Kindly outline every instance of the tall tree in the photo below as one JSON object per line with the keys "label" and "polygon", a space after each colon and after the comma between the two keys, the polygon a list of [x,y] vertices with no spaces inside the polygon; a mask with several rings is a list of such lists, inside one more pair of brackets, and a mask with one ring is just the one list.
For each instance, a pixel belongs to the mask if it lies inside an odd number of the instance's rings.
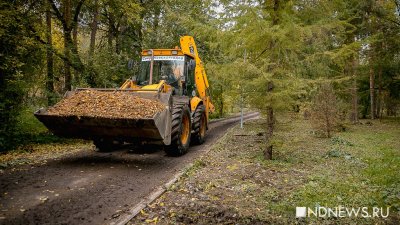
{"label": "tall tree", "polygon": [[98,0],[94,0],[93,9],[93,17],[92,21],[90,25],[91,30],[90,35],[89,55],[89,68],[90,68],[88,80],[88,84],[93,87],[96,83],[95,79],[96,75],[95,73],[96,73],[93,69],[94,56],[96,44],[96,38],[99,20],[99,2]]}
{"label": "tall tree", "polygon": [[0,151],[7,150],[19,141],[16,138],[18,133],[19,117],[22,108],[26,107],[25,97],[33,82],[38,80],[39,69],[41,68],[44,54],[40,46],[37,45],[34,39],[31,35],[31,31],[25,25],[29,23],[32,26],[40,26],[43,15],[43,13],[37,14],[33,13],[33,5],[27,5],[20,1],[3,2],[0,2],[1,25],[0,26],[0,118]]}
{"label": "tall tree", "polygon": [[51,5],[47,2],[45,3],[46,7],[46,37],[47,45],[48,45],[46,49],[47,69],[46,87],[47,89],[47,104],[49,105],[53,105],[54,103],[54,63],[52,47],[52,22],[51,9]]}
{"label": "tall tree", "polygon": [[[74,10],[72,10],[73,7],[72,0],[63,0],[60,7],[57,7],[55,0],[48,0],[52,7],[54,14],[61,24],[63,29],[64,45],[64,54],[65,58],[64,63],[64,68],[65,90],[71,90],[72,86],[71,67],[71,62],[74,64],[73,67],[82,72],[84,71],[84,65],[81,60],[78,51],[77,47],[74,42],[72,37],[73,31],[78,25],[78,21],[82,6],[85,0],[81,0],[77,1],[75,5]],[[62,8],[62,14],[60,8]]]}
{"label": "tall tree", "polygon": [[99,9],[99,5],[98,0],[94,0],[93,11],[93,19],[90,25],[91,29],[90,38],[89,57],[91,59],[91,63],[95,50],[96,38],[98,25]]}

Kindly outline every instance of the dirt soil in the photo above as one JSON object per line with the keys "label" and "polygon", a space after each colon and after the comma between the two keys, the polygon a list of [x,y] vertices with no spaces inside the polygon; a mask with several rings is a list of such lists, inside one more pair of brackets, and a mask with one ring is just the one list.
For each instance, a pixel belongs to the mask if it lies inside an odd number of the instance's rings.
{"label": "dirt soil", "polygon": [[[45,157],[41,160],[27,160],[22,163],[7,163],[7,159],[2,161],[4,167],[0,169],[0,224],[109,224],[126,215],[127,211],[155,189],[170,179],[179,171],[183,169],[186,165],[202,155],[225,133],[227,129],[238,123],[239,118],[235,117],[210,124],[207,140],[202,146],[192,146],[187,154],[181,157],[167,157],[160,146],[145,146],[141,147],[127,146],[114,152],[106,153],[94,152],[88,144],[84,143],[79,151],[75,149],[70,153],[54,154],[58,157]],[[246,118],[256,117],[258,114],[248,114]]]}
{"label": "dirt soil", "polygon": [[[294,115],[278,119],[274,140],[273,160],[264,160],[263,155],[265,147],[265,133],[266,121],[262,119],[249,121],[245,123],[243,131],[237,126],[233,128],[213,146],[209,153],[198,159],[194,165],[181,179],[159,198],[149,205],[130,221],[130,224],[286,224],[305,224],[309,223],[320,224],[396,224],[400,217],[399,208],[392,207],[391,216],[386,219],[380,219],[362,218],[358,220],[351,218],[328,219],[312,218],[305,220],[295,218],[295,206],[302,206],[312,207],[316,204],[327,205],[331,207],[340,205],[349,206],[362,206],[381,205],[374,200],[379,192],[373,184],[368,182],[364,174],[363,162],[356,155],[359,150],[355,144],[351,145],[342,137],[346,133],[340,134],[333,139],[321,138],[315,136],[309,122]],[[387,126],[383,124],[380,128],[386,136],[386,146],[395,148],[399,146],[395,138],[398,132],[395,125]],[[354,126],[354,131],[348,133],[355,135],[361,129],[368,130],[364,133],[374,134],[378,128],[372,128],[365,125]],[[333,157],[329,157],[332,147],[336,148],[340,147],[341,151],[348,153]],[[399,175],[387,173],[393,178],[398,179]],[[397,195],[397,203],[400,203],[400,191]],[[364,190],[362,196],[355,190]],[[392,138],[388,139],[388,132],[392,132]],[[394,200],[388,204],[395,206],[396,200]],[[376,151],[379,146],[375,145],[372,151]],[[354,141],[361,138],[354,136]],[[371,187],[368,192],[366,186]],[[338,146],[337,140],[341,140]]]}

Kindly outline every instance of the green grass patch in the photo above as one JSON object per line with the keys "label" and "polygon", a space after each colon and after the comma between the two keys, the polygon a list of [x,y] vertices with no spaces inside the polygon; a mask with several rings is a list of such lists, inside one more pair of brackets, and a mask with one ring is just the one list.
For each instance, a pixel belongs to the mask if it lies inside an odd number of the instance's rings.
{"label": "green grass patch", "polygon": [[34,109],[28,108],[22,110],[18,116],[17,120],[18,122],[15,127],[14,132],[9,138],[9,142],[13,145],[7,149],[0,149],[0,151],[9,151],[17,149],[24,145],[37,144],[62,143],[69,143],[74,141],[58,137],[52,134],[40,121],[35,118],[34,114]]}
{"label": "green grass patch", "polygon": [[[398,218],[399,212],[400,192],[399,188],[400,178],[399,168],[400,162],[400,146],[397,140],[400,136],[400,122],[396,120],[378,122],[374,121],[373,126],[359,125],[351,126],[349,132],[336,133],[331,139],[319,139],[311,135],[305,135],[301,130],[312,130],[305,121],[299,120],[293,123],[294,130],[304,141],[299,143],[287,131],[277,130],[276,135],[277,142],[286,142],[275,150],[282,153],[277,156],[289,154],[291,156],[282,156],[282,158],[302,158],[301,162],[293,160],[292,168],[307,168],[308,179],[295,191],[289,194],[293,201],[281,203],[288,206],[292,204],[292,209],[298,206],[314,207],[318,206],[335,207],[339,206],[352,207],[391,207],[392,218]],[[353,221],[370,224],[383,222],[383,220],[358,218]],[[277,207],[277,212],[283,207]],[[352,221],[348,218],[342,221]]]}

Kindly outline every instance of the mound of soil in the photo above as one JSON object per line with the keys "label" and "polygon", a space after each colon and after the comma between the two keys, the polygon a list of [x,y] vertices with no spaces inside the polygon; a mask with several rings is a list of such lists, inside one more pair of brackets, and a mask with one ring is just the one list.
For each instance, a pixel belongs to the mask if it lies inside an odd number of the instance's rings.
{"label": "mound of soil", "polygon": [[128,92],[116,91],[112,92],[108,92],[92,90],[87,90],[83,91],[79,91],[68,97],[63,99],[47,111],[49,115],[69,116],[73,115],[78,116],[101,117],[106,118],[128,118],[132,119],[145,118],[152,118],[156,113],[165,109],[165,105],[156,100],[146,99],[135,96]]}

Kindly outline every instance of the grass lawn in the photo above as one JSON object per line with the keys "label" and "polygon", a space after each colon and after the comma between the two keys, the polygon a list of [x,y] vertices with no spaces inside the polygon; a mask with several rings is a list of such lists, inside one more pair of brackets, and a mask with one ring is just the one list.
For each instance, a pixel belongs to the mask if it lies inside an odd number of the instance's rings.
{"label": "grass lawn", "polygon": [[[309,122],[294,114],[288,114],[278,118],[273,140],[273,160],[263,160],[265,145],[264,127],[266,126],[264,119],[246,122],[243,130],[237,127],[230,130],[209,153],[196,162],[179,182],[131,221],[134,224],[140,223],[183,224],[193,223],[200,224],[287,224],[299,223],[334,224],[397,224],[400,219],[400,120],[372,121],[372,125],[363,121],[358,125],[349,125],[347,131],[334,134],[333,138],[321,138],[316,136]],[[296,206],[315,208],[319,206],[333,208],[341,206],[348,208],[368,207],[368,213],[372,216],[372,207],[383,207],[383,214],[386,215],[386,207],[390,206],[388,218],[373,218],[351,217],[337,218],[333,217],[323,218],[310,217],[295,219]]]}

